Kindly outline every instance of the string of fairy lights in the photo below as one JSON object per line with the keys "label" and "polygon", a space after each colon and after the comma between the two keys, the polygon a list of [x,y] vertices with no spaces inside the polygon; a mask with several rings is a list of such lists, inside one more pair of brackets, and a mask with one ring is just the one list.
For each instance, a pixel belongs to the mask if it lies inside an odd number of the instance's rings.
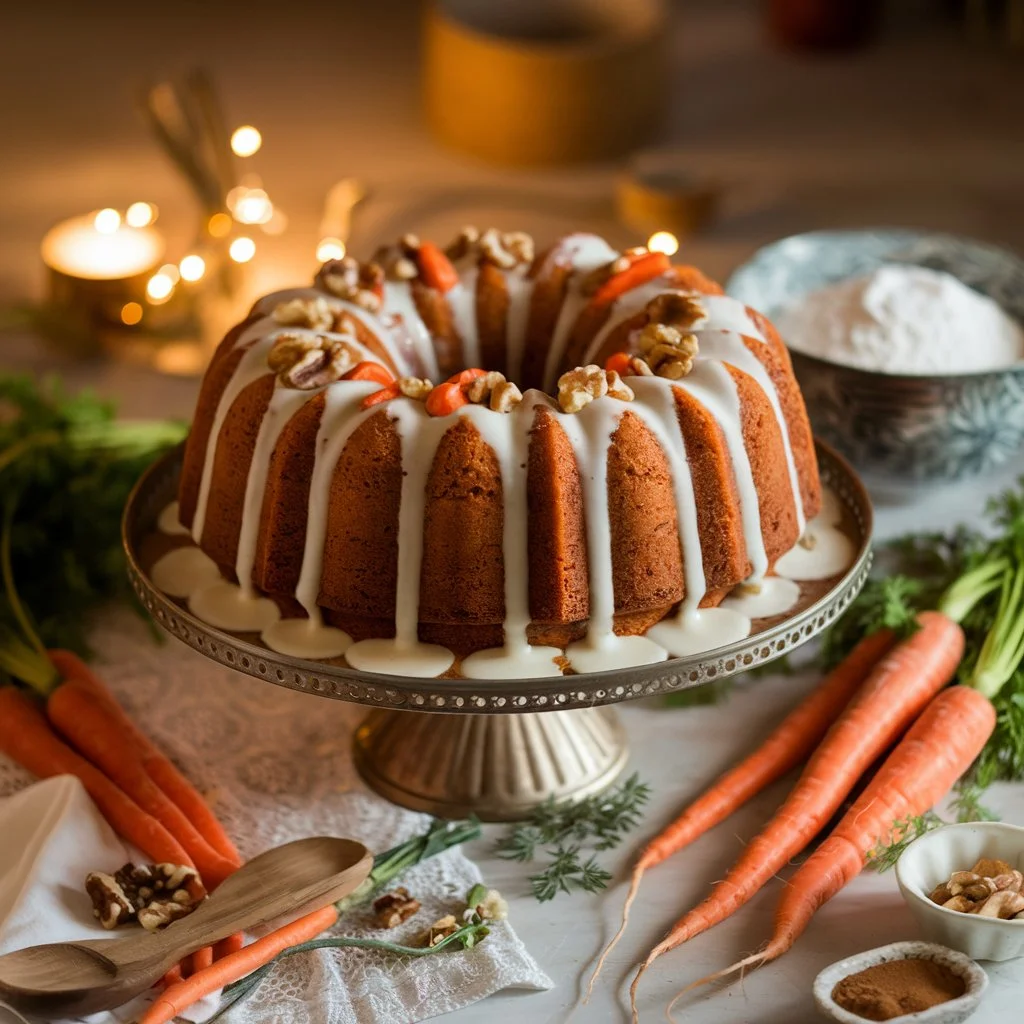
{"label": "string of fairy lights", "polygon": [[[254,258],[258,248],[255,234],[279,235],[287,229],[287,217],[273,202],[257,173],[247,171],[224,197],[224,209],[208,215],[195,247],[176,262],[165,262],[152,273],[145,285],[145,302],[152,306],[160,306],[170,301],[180,289],[200,285],[214,264],[225,257],[236,264],[246,264]],[[154,203],[137,200],[123,212],[112,208],[99,209],[94,218],[95,231],[104,235],[114,234],[124,226],[137,229],[148,228],[156,222],[160,212]],[[262,133],[249,124],[236,127],[230,136],[231,151],[238,159],[249,160],[261,150],[263,143]],[[341,237],[326,234],[316,245],[315,254],[318,262],[344,258],[347,244]],[[673,255],[679,248],[678,238],[670,231],[660,230],[652,233],[647,242],[648,250]],[[143,305],[132,300],[121,308],[121,321],[128,326],[138,325],[146,315]]]}

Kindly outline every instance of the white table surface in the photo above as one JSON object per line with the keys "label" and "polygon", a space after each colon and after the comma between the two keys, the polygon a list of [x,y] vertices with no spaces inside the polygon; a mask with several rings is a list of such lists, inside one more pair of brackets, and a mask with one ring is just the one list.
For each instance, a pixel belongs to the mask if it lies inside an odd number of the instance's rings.
{"label": "white table surface", "polygon": [[[103,3],[41,11],[28,4],[6,13],[0,46],[0,136],[5,140],[0,169],[0,302],[42,291],[38,241],[54,220],[90,209],[146,199],[158,202],[171,251],[182,255],[195,219],[188,193],[147,137],[134,112],[131,85],[202,62],[215,69],[233,122],[255,122],[266,142],[254,165],[291,221],[286,235],[262,242],[248,285],[253,292],[310,276],[323,196],[333,181],[355,173],[373,186],[376,196],[356,225],[352,248],[360,253],[401,228],[443,235],[467,221],[525,228],[544,238],[584,225],[626,245],[637,239],[612,220],[609,204],[614,167],[512,174],[443,152],[427,137],[418,115],[415,5],[383,0],[372,5],[291,3],[270,16],[229,5],[176,5],[123,12]],[[765,47],[749,1],[694,2],[680,6],[672,28],[673,104],[666,136],[697,171],[721,175],[729,184],[723,216],[708,232],[686,243],[682,256],[722,278],[759,245],[785,234],[817,227],[900,224],[966,233],[1024,250],[1024,205],[1020,201],[1024,124],[1019,115],[1024,66],[1005,55],[967,47],[951,34],[898,27],[873,49],[834,60],[787,57]],[[607,862],[619,874],[615,890],[602,897],[579,895],[542,905],[525,896],[527,871],[491,855],[495,827],[472,851],[488,880],[510,897],[512,922],[558,986],[543,994],[504,993],[452,1015],[453,1024],[487,1024],[495,1020],[566,1021],[591,960],[614,929],[623,896],[620,877],[637,846],[770,729],[816,677],[811,673],[744,683],[719,706],[668,710],[646,701],[622,708],[634,750],[630,767],[655,787],[641,830]],[[799,1024],[814,1017],[809,985],[819,968],[850,953],[917,934],[890,875],[865,874],[820,912],[795,949],[776,964],[683,1004],[679,1018],[701,1024]],[[721,875],[781,799],[782,782],[648,878],[594,1002],[574,1012],[573,1021],[611,1021],[623,1017],[622,985],[635,961]],[[32,337],[0,334],[0,367],[56,370],[118,398],[124,415],[190,415],[196,383],[114,363],[73,364],[44,351]],[[650,971],[640,995],[644,1019],[656,1020],[676,988],[755,949],[768,934],[778,885],[773,884],[743,912],[664,958]],[[1020,463],[986,481],[877,507],[881,535],[977,519],[984,497],[1024,470]],[[974,1021],[991,1024],[1018,1019],[1024,962],[990,966],[991,992]],[[990,800],[1007,821],[1024,822],[1024,785],[995,787]],[[532,194],[563,203],[558,215],[541,211]],[[430,194],[411,224],[406,212],[424,192]]]}

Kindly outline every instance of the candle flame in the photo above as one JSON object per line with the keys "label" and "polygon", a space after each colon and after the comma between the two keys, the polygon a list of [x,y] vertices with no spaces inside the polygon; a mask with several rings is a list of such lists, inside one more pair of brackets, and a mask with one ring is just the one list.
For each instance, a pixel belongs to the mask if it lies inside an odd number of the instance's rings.
{"label": "candle flame", "polygon": [[679,242],[676,236],[669,231],[661,230],[652,234],[648,240],[647,245],[648,250],[665,254],[670,256],[676,253],[679,248]]}

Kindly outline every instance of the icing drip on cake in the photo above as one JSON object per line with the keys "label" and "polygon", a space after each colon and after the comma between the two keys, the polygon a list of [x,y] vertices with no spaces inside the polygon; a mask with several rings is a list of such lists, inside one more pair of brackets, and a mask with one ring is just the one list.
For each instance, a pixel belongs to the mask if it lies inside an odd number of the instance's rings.
{"label": "icing drip on cake", "polygon": [[158,516],[157,525],[158,530],[166,535],[173,536],[189,536],[189,531],[180,521],[180,511],[178,501],[173,501],[166,506]]}

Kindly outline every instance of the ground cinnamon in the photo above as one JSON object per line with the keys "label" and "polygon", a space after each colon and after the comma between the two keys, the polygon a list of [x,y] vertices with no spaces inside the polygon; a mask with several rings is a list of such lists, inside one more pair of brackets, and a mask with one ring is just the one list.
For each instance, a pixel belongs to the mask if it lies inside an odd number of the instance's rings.
{"label": "ground cinnamon", "polygon": [[839,1006],[868,1020],[883,1021],[924,1010],[962,995],[965,990],[965,981],[947,967],[932,960],[907,958],[878,964],[844,978],[833,988],[832,997]]}

